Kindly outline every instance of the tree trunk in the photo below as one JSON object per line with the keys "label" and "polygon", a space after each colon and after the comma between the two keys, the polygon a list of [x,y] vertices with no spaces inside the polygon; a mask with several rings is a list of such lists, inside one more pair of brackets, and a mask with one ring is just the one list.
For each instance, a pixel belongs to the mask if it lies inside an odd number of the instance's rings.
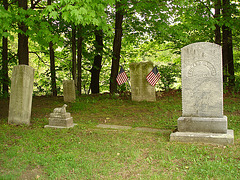
{"label": "tree trunk", "polygon": [[96,43],[96,54],[94,58],[94,63],[91,70],[91,83],[90,85],[91,91],[94,95],[95,94],[100,92],[99,87],[99,80],[101,68],[102,59],[103,47],[103,34],[102,30],[97,30],[95,31]]}
{"label": "tree trunk", "polygon": [[[220,14],[221,4],[221,0],[215,0],[215,13],[214,18],[217,19],[218,23],[220,20]],[[215,24],[216,29],[215,30],[215,43],[221,45],[221,27],[217,24]]]}
{"label": "tree trunk", "polygon": [[122,36],[122,30],[123,14],[123,10],[119,9],[121,6],[121,2],[117,1],[116,2],[116,7],[115,24],[115,35],[113,45],[113,50],[112,65],[111,69],[110,86],[110,93],[115,93],[117,90],[117,83],[116,78],[118,74],[119,65],[120,59],[121,46]]}
{"label": "tree trunk", "polygon": [[71,37],[72,45],[72,73],[73,79],[75,83],[76,86],[76,28],[73,24],[72,29],[72,39]]}
{"label": "tree trunk", "polygon": [[50,66],[51,78],[51,82],[52,94],[53,96],[57,96],[57,91],[56,82],[56,78],[55,63],[55,58],[53,45],[52,40],[49,44],[50,58]]}
{"label": "tree trunk", "polygon": [[[28,37],[25,33],[27,32],[28,28],[25,24],[24,22],[20,22],[18,26],[20,31],[23,31],[19,33],[18,34],[18,54],[19,64],[23,64],[28,65],[29,63],[29,54],[28,41]],[[27,10],[27,1],[29,0],[19,0],[18,3],[19,7],[25,10]]]}
{"label": "tree trunk", "polygon": [[3,47],[2,56],[2,78],[3,82],[2,80],[3,86],[3,94],[7,96],[8,95],[9,85],[8,69],[8,39],[4,37],[3,36],[2,43]]}
{"label": "tree trunk", "polygon": [[[233,54],[232,37],[232,32],[231,28],[224,24],[222,27],[223,38],[222,43],[223,41],[222,55],[223,53],[223,72],[224,76],[223,78],[225,83],[228,83],[229,88],[230,87],[234,86],[235,81],[234,70]],[[231,14],[230,5],[230,1],[228,0],[223,0],[223,17],[225,22],[227,22],[231,20]]]}
{"label": "tree trunk", "polygon": [[[50,61],[50,66],[51,80],[51,84],[52,96],[57,96],[56,78],[55,62],[55,56],[54,52],[53,43],[51,40],[49,44]],[[47,4],[50,5],[51,5],[51,0],[47,0]],[[49,22],[50,24],[52,23],[50,22]]]}
{"label": "tree trunk", "polygon": [[235,78],[234,67],[233,52],[232,37],[232,31],[231,29],[229,33],[228,44],[228,52],[229,50],[228,55],[229,53],[228,62],[228,72],[229,76],[228,83],[229,87],[234,87],[235,85]]}
{"label": "tree trunk", "polygon": [[81,32],[81,27],[79,27],[78,30],[77,48],[77,74],[78,72],[77,81],[77,89],[78,95],[81,95],[81,81],[82,69],[81,71],[82,63],[82,48],[83,38]]}
{"label": "tree trunk", "polygon": [[[2,78],[3,82],[2,80],[3,88],[3,94],[4,96],[8,96],[9,84],[8,67],[8,41],[7,37],[3,37],[2,40],[3,51],[2,52]],[[3,5],[6,11],[7,9],[8,11],[8,0],[3,0]],[[7,32],[6,30],[5,32]]]}

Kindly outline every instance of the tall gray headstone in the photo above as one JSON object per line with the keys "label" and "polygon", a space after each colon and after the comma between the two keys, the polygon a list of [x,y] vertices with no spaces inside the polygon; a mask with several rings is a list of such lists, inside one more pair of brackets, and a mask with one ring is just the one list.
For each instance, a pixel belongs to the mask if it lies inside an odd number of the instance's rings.
{"label": "tall gray headstone", "polygon": [[178,132],[171,134],[170,141],[202,142],[224,144],[233,144],[233,131],[227,129],[227,117],[223,115],[223,97],[222,64],[222,51],[221,46],[212,43],[204,42],[196,43],[186,46],[181,49],[182,75],[182,116],[178,120]]}
{"label": "tall gray headstone", "polygon": [[132,100],[135,101],[156,101],[155,87],[151,86],[146,79],[146,77],[153,68],[153,63],[151,62],[141,62],[139,63],[131,63],[130,66],[130,70],[131,92]]}
{"label": "tall gray headstone", "polygon": [[75,85],[74,80],[64,80],[63,83],[63,90],[64,98],[64,102],[72,102],[76,100]]}
{"label": "tall gray headstone", "polygon": [[30,125],[31,112],[32,106],[32,95],[33,91],[34,73],[34,69],[31,67],[27,65],[19,65],[13,67],[11,83],[11,90],[10,97],[9,110],[8,123],[11,124],[15,124],[19,125],[23,124]]}

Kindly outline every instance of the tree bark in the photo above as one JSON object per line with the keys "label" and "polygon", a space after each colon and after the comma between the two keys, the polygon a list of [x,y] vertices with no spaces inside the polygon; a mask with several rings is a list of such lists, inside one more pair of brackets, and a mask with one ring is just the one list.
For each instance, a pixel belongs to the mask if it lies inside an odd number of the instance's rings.
{"label": "tree bark", "polygon": [[81,95],[81,89],[82,83],[81,85],[82,72],[81,67],[82,69],[82,48],[83,38],[81,32],[81,27],[79,27],[78,30],[77,48],[77,74],[78,72],[77,77],[77,91],[78,95]]}
{"label": "tree bark", "polygon": [[113,50],[112,65],[111,69],[110,86],[110,93],[112,94],[116,92],[117,90],[117,83],[116,78],[118,74],[119,65],[120,59],[121,46],[122,36],[122,30],[123,14],[123,10],[119,9],[122,5],[121,2],[117,1],[116,2],[116,7],[115,24],[115,35],[113,45]]}
{"label": "tree bark", "polygon": [[[24,22],[20,22],[18,26],[20,31],[23,31],[19,33],[18,34],[18,54],[19,64],[23,64],[28,65],[29,63],[29,56],[28,39],[28,35],[27,37],[26,33],[28,29]],[[23,9],[26,10],[27,10],[27,4],[28,0],[19,0],[18,2],[18,6]]]}
{"label": "tree bark", "polygon": [[234,68],[233,55],[232,36],[232,32],[231,28],[226,25],[226,22],[229,22],[231,18],[230,1],[228,0],[223,0],[223,16],[225,23],[222,27],[223,38],[222,43],[223,41],[222,55],[223,53],[223,74],[224,74],[223,78],[225,83],[229,83],[228,84],[229,87],[233,87],[235,83]]}
{"label": "tree bark", "polygon": [[73,24],[72,29],[72,39],[71,37],[72,45],[72,73],[73,79],[75,83],[76,86],[76,28]]}
{"label": "tree bark", "polygon": [[55,62],[55,58],[53,45],[52,40],[49,44],[50,60],[50,68],[51,78],[51,82],[52,94],[53,96],[57,96],[57,92],[56,81],[56,77]]}
{"label": "tree bark", "polygon": [[91,71],[91,83],[90,85],[91,91],[94,95],[95,94],[100,92],[99,85],[99,80],[101,68],[103,48],[103,34],[102,30],[97,30],[95,31],[96,43],[96,54],[94,58],[94,62]]}
{"label": "tree bark", "polygon": [[229,76],[228,81],[228,86],[230,87],[234,87],[235,85],[235,74],[234,67],[233,52],[232,36],[232,31],[231,29],[229,33],[228,44],[228,56],[229,54],[228,61],[228,72]]}
{"label": "tree bark", "polygon": [[[51,84],[52,96],[57,96],[56,78],[55,62],[55,56],[54,52],[53,43],[51,40],[49,44],[50,61],[50,68],[51,80]],[[51,0],[47,0],[47,4],[50,5],[51,5]],[[52,23],[50,22],[49,22],[50,24]]]}
{"label": "tree bark", "polygon": [[[8,39],[7,37],[3,37],[2,40],[3,51],[2,52],[2,76],[3,80],[2,78],[3,90],[3,94],[4,96],[8,96],[9,84],[8,67]],[[7,9],[8,11],[8,0],[3,0],[3,5],[6,11]],[[7,32],[6,30],[5,32]]]}
{"label": "tree bark", "polygon": [[[221,0],[215,0],[215,13],[214,17],[219,23],[220,19],[220,15],[221,11],[220,13],[221,7]],[[221,27],[217,24],[215,24],[216,29],[215,30],[215,43],[221,45]]]}

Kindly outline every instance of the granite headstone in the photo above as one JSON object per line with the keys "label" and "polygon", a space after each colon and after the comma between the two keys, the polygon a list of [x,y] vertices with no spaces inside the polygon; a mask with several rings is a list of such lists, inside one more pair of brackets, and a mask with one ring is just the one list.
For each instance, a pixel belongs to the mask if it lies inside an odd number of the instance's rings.
{"label": "granite headstone", "polygon": [[223,103],[222,58],[222,47],[214,43],[202,42],[187,45],[181,49],[182,77],[182,116],[178,120],[178,132],[171,134],[170,141],[202,142],[224,144],[233,144],[233,131],[227,129],[227,117],[223,115]]}
{"label": "granite headstone", "polygon": [[131,92],[132,100],[135,101],[156,101],[156,98],[155,87],[150,85],[146,79],[146,77],[153,68],[153,63],[151,62],[141,62],[139,63],[131,63],[130,66],[130,76],[131,88]]}
{"label": "granite headstone", "polygon": [[9,110],[8,123],[11,124],[21,125],[22,124],[30,125],[30,123],[32,104],[33,85],[34,79],[34,69],[31,67],[27,65],[19,65],[13,67],[11,82],[11,90],[10,97]]}
{"label": "granite headstone", "polygon": [[74,80],[64,80],[63,83],[63,88],[64,102],[72,102],[76,100],[76,98],[75,85]]}

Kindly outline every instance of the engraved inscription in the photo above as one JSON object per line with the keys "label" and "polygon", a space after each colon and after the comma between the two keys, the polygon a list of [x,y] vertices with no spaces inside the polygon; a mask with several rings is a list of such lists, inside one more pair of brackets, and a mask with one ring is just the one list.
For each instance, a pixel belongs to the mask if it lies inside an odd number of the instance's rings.
{"label": "engraved inscription", "polygon": [[222,86],[222,66],[221,64],[222,60],[221,52],[221,47],[218,45],[210,43],[194,43],[183,48],[181,57],[182,61],[182,98],[183,116],[190,117],[219,117],[223,116],[223,109]]}
{"label": "engraved inscription", "polygon": [[[198,76],[207,77],[210,75],[210,76],[214,76],[216,75],[216,71],[214,67],[210,62],[206,61],[205,61],[199,60],[201,61],[197,61],[192,64],[187,74],[188,77]],[[202,68],[199,67],[204,67]],[[205,70],[204,68],[205,66]]]}

